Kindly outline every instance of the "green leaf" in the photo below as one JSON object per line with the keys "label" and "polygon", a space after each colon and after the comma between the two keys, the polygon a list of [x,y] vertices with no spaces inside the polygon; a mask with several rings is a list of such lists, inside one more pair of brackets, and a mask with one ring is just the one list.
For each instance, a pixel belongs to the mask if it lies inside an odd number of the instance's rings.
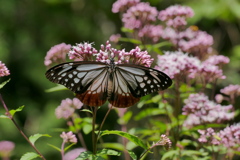
{"label": "green leaf", "polygon": [[4,87],[11,79],[9,79],[5,81],[0,84],[0,89]]}
{"label": "green leaf", "polygon": [[44,91],[49,93],[50,92],[54,92],[58,91],[67,90],[67,88],[62,85],[56,85],[58,86],[48,89]]}
{"label": "green leaf", "polygon": [[18,112],[23,111],[21,110],[25,107],[23,106],[21,106],[15,110],[10,110],[9,112],[12,116],[13,117],[16,112]]}
{"label": "green leaf", "polygon": [[79,155],[77,159],[74,160],[80,160],[93,159],[91,158],[95,157],[92,152],[88,151],[84,151],[86,152],[83,152]]}
{"label": "green leaf", "polygon": [[60,153],[61,151],[61,149],[56,146],[51,144],[46,144],[53,148],[59,151]]}
{"label": "green leaf", "polygon": [[65,150],[63,151],[66,151],[71,147],[77,143],[72,143],[63,149]]}
{"label": "green leaf", "polygon": [[106,135],[113,134],[118,135],[127,139],[130,141],[134,142],[135,144],[145,149],[147,149],[147,147],[143,142],[142,140],[141,140],[137,137],[128,133],[122,131],[118,131],[112,130],[111,131],[105,130],[106,131],[102,131],[100,135],[100,137]]}
{"label": "green leaf", "polygon": [[120,156],[121,154],[122,153],[111,149],[103,149],[99,151],[98,150],[97,155],[109,155]]}
{"label": "green leaf", "polygon": [[92,111],[88,109],[83,109],[79,111],[84,112],[88,112],[92,114]]}
{"label": "green leaf", "polygon": [[131,119],[132,115],[132,111],[129,111],[125,113],[122,117],[118,119],[118,123],[122,125],[125,124],[127,124],[130,119]]}
{"label": "green leaf", "polygon": [[148,108],[146,109],[145,109],[138,113],[134,118],[135,121],[140,120],[146,117],[151,116],[162,114],[166,114],[166,110],[161,109],[157,108]]}
{"label": "green leaf", "polygon": [[39,155],[33,152],[29,152],[25,154],[21,157],[21,159],[19,160],[30,160],[34,159],[41,156],[39,156]]}
{"label": "green leaf", "polygon": [[0,118],[6,119],[10,118],[8,116],[4,115],[0,115]]}
{"label": "green leaf", "polygon": [[125,147],[123,144],[119,143],[104,143],[100,145],[104,148],[109,148],[117,150],[124,151]]}
{"label": "green leaf", "polygon": [[50,135],[46,134],[35,134],[29,137],[30,142],[34,145],[34,144],[36,141],[37,140],[41,137],[52,137]]}
{"label": "green leaf", "polygon": [[163,155],[161,160],[175,159],[173,158],[179,155],[179,151],[177,150],[171,150],[173,151],[169,151],[167,152]]}
{"label": "green leaf", "polygon": [[137,156],[136,155],[133,151],[127,150],[129,154],[133,160],[137,160]]}

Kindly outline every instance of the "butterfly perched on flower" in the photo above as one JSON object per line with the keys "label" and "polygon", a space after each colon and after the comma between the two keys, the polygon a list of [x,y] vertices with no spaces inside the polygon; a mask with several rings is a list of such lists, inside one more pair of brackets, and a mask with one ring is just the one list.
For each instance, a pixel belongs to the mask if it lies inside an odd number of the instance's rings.
{"label": "butterfly perched on flower", "polygon": [[155,69],[147,67],[142,65],[134,64],[116,64],[113,57],[104,63],[103,62],[89,61],[80,61],[68,62],[57,65],[49,69],[46,73],[46,77],[51,81],[55,83],[61,84],[65,86],[72,91],[76,93],[76,97],[80,99],[83,103],[89,106],[100,106],[104,104],[107,100],[115,107],[123,108],[131,106],[138,102],[142,96],[155,92],[166,89],[172,84],[172,80],[164,73]]}

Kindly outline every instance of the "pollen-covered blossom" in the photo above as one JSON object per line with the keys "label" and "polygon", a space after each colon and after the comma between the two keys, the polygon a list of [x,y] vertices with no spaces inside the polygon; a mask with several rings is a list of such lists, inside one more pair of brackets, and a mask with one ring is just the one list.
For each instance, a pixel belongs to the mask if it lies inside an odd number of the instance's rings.
{"label": "pollen-covered blossom", "polygon": [[1,156],[4,160],[4,158],[8,158],[15,147],[15,144],[13,142],[9,141],[0,141],[0,158]]}
{"label": "pollen-covered blossom", "polygon": [[240,123],[238,123],[227,127],[224,129],[220,131],[219,132],[218,137],[219,135],[220,139],[221,142],[226,148],[235,150],[239,152],[240,150]]}
{"label": "pollen-covered blossom", "polygon": [[72,131],[70,131],[66,133],[65,132],[61,132],[63,133],[59,136],[63,139],[64,143],[70,142],[73,143],[77,143],[77,139],[75,135],[75,133],[74,135]]}
{"label": "pollen-covered blossom", "polygon": [[192,94],[184,101],[185,105],[182,110],[183,112],[182,114],[188,116],[183,125],[189,128],[190,128],[197,125],[209,123],[219,123],[230,120],[234,118],[234,114],[233,107],[232,105],[224,106],[221,105],[209,100],[207,96],[203,94]]}
{"label": "pollen-covered blossom", "polygon": [[152,143],[154,144],[150,147],[153,148],[156,146],[161,146],[168,145],[168,148],[171,148],[171,144],[172,144],[171,140],[165,135],[163,135],[165,134],[161,135],[161,139],[156,143]]}
{"label": "pollen-covered blossom", "polygon": [[0,77],[6,76],[10,75],[10,71],[8,69],[5,64],[0,61]]}
{"label": "pollen-covered blossom", "polygon": [[194,57],[189,56],[188,54],[184,54],[184,53],[180,51],[176,51],[174,52],[165,52],[164,55],[162,55],[158,56],[158,60],[157,65],[155,68],[166,73],[170,78],[174,78],[179,75],[183,75],[188,76],[189,74],[195,70],[197,70],[200,65],[200,60]]}
{"label": "pollen-covered blossom", "polygon": [[166,9],[159,12],[158,19],[162,20],[160,21],[165,21],[167,25],[172,27],[177,28],[180,26],[185,26],[187,24],[186,19],[187,18],[192,17],[194,14],[193,10],[190,7],[178,5],[174,5],[167,8]]}
{"label": "pollen-covered blossom", "polygon": [[68,45],[64,43],[62,43],[57,45],[56,45],[52,47],[51,48],[47,53],[46,58],[45,56],[45,60],[44,62],[45,66],[49,66],[53,63],[58,63],[65,62],[66,60],[66,56],[69,51],[71,47],[71,45]]}
{"label": "pollen-covered blossom", "polygon": [[112,9],[112,11],[113,13],[124,12],[129,8],[132,6],[133,6],[140,2],[140,0],[118,0],[113,4]]}
{"label": "pollen-covered blossom", "polygon": [[75,160],[81,153],[86,151],[86,149],[82,148],[76,148],[74,149],[70,151],[69,151],[64,155],[63,160]]}
{"label": "pollen-covered blossom", "polygon": [[75,45],[77,46],[73,46],[71,50],[70,50],[68,55],[70,59],[73,59],[83,61],[92,61],[93,59],[94,54],[98,53],[98,52],[93,46],[92,48],[92,43],[90,43],[84,42],[86,43],[80,43]]}
{"label": "pollen-covered blossom", "polygon": [[153,42],[158,42],[162,35],[163,31],[163,27],[160,25],[153,25],[150,24],[146,25],[142,28],[140,29],[138,33],[138,37],[140,37],[142,41],[145,41],[147,39],[148,41],[148,39],[152,41]]}
{"label": "pollen-covered blossom", "polygon": [[132,29],[138,29],[142,27],[150,22],[152,22],[156,21],[156,19],[158,12],[156,8],[155,7],[151,7],[148,3],[141,2],[129,8],[123,15],[122,22],[123,20],[124,26],[125,28]]}
{"label": "pollen-covered blossom", "polygon": [[75,110],[76,109],[80,109],[83,105],[83,103],[77,98],[75,98],[72,100],[68,98],[64,100],[63,99],[60,105],[60,106],[57,107],[55,111],[55,114],[58,119],[62,118],[66,119],[70,118],[73,114]]}
{"label": "pollen-covered blossom", "polygon": [[218,134],[211,128],[206,129],[208,130],[199,130],[197,131],[201,134],[198,140],[199,142],[204,143],[210,143],[216,145],[220,144],[220,142],[218,138],[217,140]]}

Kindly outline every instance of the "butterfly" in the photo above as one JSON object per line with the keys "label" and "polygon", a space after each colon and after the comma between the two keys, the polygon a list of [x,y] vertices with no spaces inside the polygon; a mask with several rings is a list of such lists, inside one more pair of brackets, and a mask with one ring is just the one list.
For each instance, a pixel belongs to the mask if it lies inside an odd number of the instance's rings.
{"label": "butterfly", "polygon": [[63,85],[72,91],[76,93],[76,97],[80,99],[83,103],[89,106],[101,106],[108,100],[114,107],[123,108],[129,107],[133,105],[139,101],[141,97],[154,92],[166,89],[173,83],[169,76],[162,72],[155,69],[139,65],[131,64],[115,64],[114,60],[110,60],[109,64],[100,62],[90,61],[80,61],[68,62],[57,65],[51,68],[46,72],[46,77],[51,81]]}

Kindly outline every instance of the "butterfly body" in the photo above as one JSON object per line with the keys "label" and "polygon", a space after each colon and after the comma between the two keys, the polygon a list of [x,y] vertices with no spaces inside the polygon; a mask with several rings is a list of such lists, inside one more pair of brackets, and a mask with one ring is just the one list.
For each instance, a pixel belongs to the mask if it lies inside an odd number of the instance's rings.
{"label": "butterfly body", "polygon": [[113,106],[121,108],[128,107],[133,105],[139,101],[141,97],[154,92],[168,88],[172,83],[171,79],[164,73],[154,69],[138,65],[132,64],[115,64],[113,59],[111,59],[109,64],[104,63],[100,62],[86,61],[79,61],[63,63],[53,67],[49,69],[46,73],[46,77],[51,81],[55,83],[61,84],[65,86],[74,92],[75,92],[77,97],[85,104],[91,106],[101,106],[108,100]]}

